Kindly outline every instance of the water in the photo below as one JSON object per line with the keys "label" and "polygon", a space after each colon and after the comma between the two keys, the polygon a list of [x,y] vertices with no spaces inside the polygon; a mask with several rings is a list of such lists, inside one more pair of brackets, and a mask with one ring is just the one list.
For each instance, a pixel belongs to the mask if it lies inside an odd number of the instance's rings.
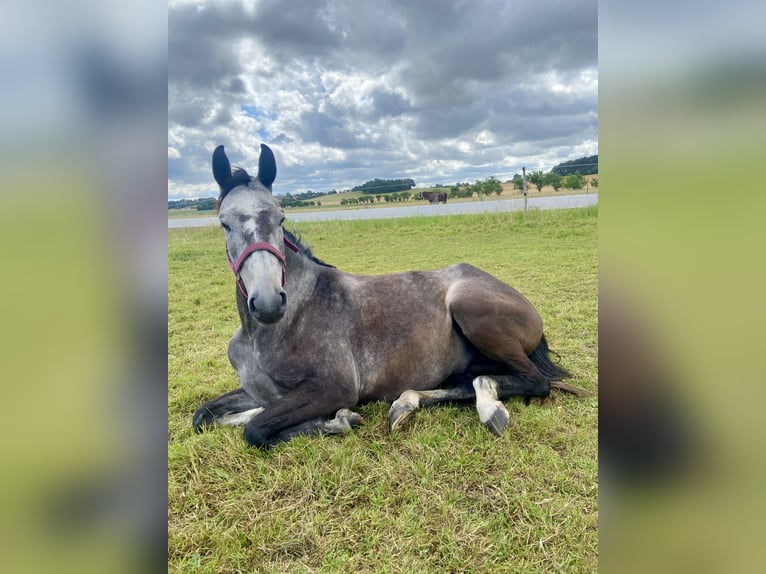
{"label": "water", "polygon": [[[408,205],[389,207],[377,207],[346,210],[323,210],[312,212],[287,212],[288,219],[296,222],[313,221],[375,219],[464,214],[472,214],[503,211],[523,211],[523,199],[506,199],[504,200],[484,200],[472,202],[460,202],[430,205]],[[584,207],[598,204],[598,194],[583,194],[581,195],[571,195],[536,197],[528,197],[528,208],[546,210]],[[202,227],[212,225],[218,225],[218,219],[214,217],[201,217],[199,218],[188,218],[168,219],[168,228]]]}

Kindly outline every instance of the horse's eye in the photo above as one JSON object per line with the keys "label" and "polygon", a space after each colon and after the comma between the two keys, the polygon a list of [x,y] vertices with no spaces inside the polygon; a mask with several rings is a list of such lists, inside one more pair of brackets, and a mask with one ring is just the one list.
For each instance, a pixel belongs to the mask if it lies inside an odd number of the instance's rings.
{"label": "horse's eye", "polygon": [[282,217],[280,221],[280,227],[285,222],[286,218],[284,217]]}
{"label": "horse's eye", "polygon": [[221,226],[224,230],[228,232],[231,231],[231,228],[226,224],[222,222],[221,221]]}

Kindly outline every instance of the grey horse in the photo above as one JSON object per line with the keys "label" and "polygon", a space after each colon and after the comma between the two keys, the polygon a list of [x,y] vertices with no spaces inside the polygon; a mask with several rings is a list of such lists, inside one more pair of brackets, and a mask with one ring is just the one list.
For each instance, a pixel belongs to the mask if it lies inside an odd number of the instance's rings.
{"label": "grey horse", "polygon": [[447,401],[474,400],[482,424],[500,436],[508,425],[508,413],[500,399],[511,396],[547,397],[551,386],[580,395],[585,392],[560,382],[570,374],[551,361],[541,318],[531,303],[516,290],[472,265],[461,263],[443,269],[368,276],[345,273],[315,258],[309,249],[283,228],[284,214],[271,189],[276,176],[276,163],[272,150],[262,144],[257,178],[240,169],[233,170],[222,146],[215,148],[212,161],[213,175],[220,188],[218,215],[224,232],[228,260],[236,279],[236,302],[241,324],[229,343],[228,355],[242,386],[203,404],[193,415],[193,426],[198,431],[215,424],[243,425],[246,443],[266,448],[301,434],[345,432],[364,421],[352,408],[370,401],[393,401],[388,417],[392,431],[401,427],[419,407]]}

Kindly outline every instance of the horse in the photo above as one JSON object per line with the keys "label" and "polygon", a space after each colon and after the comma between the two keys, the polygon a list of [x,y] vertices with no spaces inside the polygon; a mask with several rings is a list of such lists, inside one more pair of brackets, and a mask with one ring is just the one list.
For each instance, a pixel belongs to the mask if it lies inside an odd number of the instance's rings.
{"label": "horse", "polygon": [[495,435],[502,436],[510,416],[500,399],[512,396],[547,397],[552,387],[582,395],[584,391],[560,382],[571,374],[550,359],[541,317],[529,301],[516,290],[476,267],[462,262],[442,269],[369,276],[346,273],[314,257],[312,250],[282,226],[285,219],[279,200],[271,193],[277,166],[272,150],[262,143],[257,176],[252,177],[242,168],[233,170],[222,145],[213,150],[212,174],[220,189],[216,210],[224,233],[228,263],[235,277],[235,294],[240,323],[228,346],[228,359],[239,377],[240,387],[202,404],[193,415],[192,425],[197,432],[218,424],[244,426],[244,440],[253,447],[268,448],[299,435],[344,433],[365,422],[352,408],[372,401],[390,401],[389,426],[395,432],[421,407],[448,401],[475,401],[480,421]]}
{"label": "horse", "polygon": [[441,203],[447,203],[447,193],[443,192],[435,193],[437,192],[422,192],[419,198],[428,200],[430,204]]}

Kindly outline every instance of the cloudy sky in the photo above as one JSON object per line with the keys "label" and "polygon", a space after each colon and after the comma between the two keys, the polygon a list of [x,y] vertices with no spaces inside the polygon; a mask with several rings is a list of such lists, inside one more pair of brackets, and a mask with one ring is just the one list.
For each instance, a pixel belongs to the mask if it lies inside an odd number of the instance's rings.
{"label": "cloudy sky", "polygon": [[413,178],[418,185],[478,180],[494,175],[505,181],[521,168],[550,170],[556,163],[598,153],[597,0],[169,0],[168,153],[169,199],[218,195],[209,166],[213,147],[223,143],[232,162],[255,173],[260,142],[273,148],[279,165],[275,193],[342,190],[375,178]]}

